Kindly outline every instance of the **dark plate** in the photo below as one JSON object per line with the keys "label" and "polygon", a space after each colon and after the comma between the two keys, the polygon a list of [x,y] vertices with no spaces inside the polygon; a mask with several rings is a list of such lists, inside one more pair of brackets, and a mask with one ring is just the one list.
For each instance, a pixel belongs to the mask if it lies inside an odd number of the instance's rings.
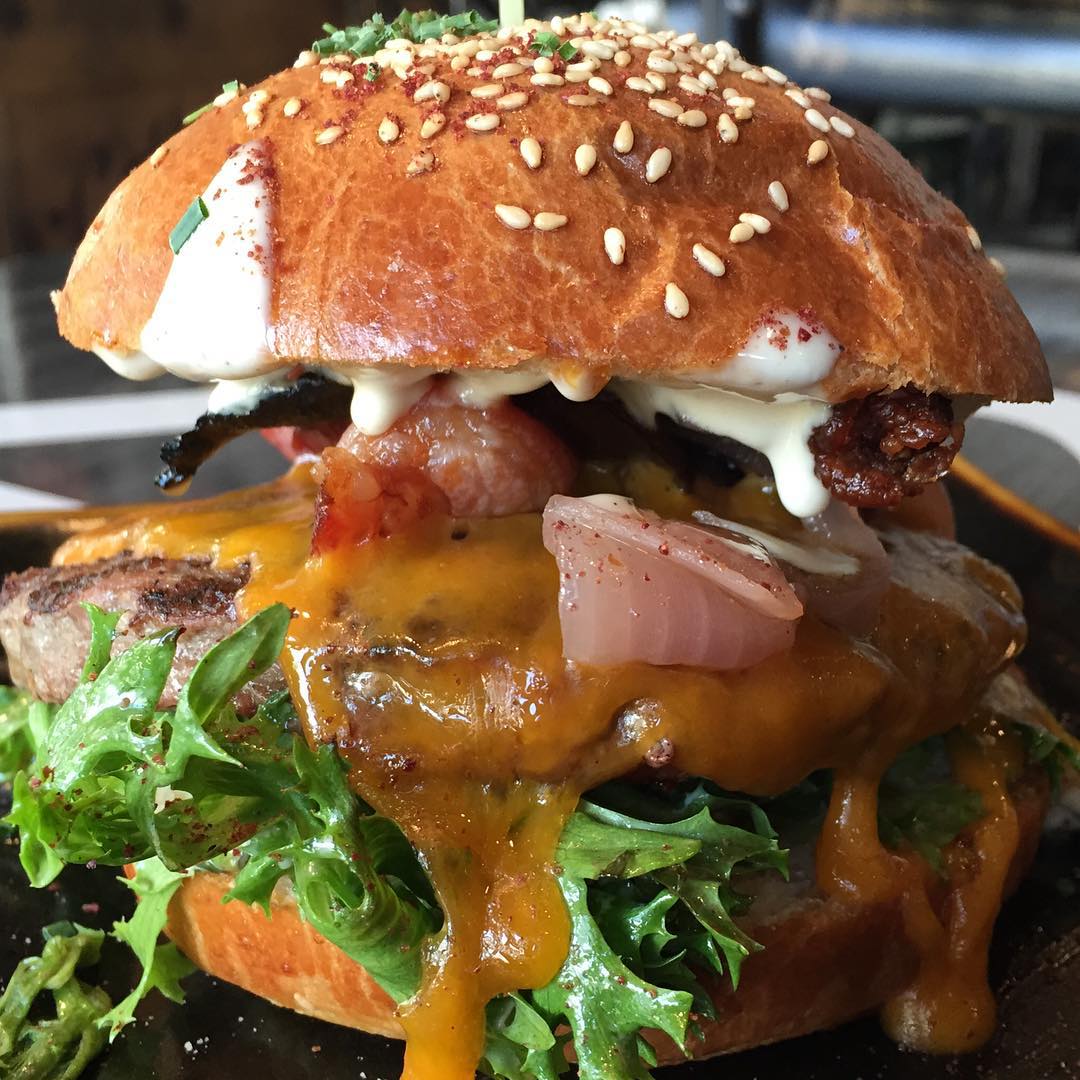
{"label": "dark plate", "polygon": [[[1080,827],[1060,813],[1045,835],[1033,872],[1001,915],[992,953],[992,978],[1000,1004],[1000,1029],[981,1052],[963,1059],[930,1058],[897,1050],[870,1018],[830,1031],[721,1060],[658,1071],[663,1080],[771,1080],[792,1077],[808,1080],[967,1080],[971,1078],[1030,1080],[1080,1077],[1080,1027],[1075,1020],[1080,988]],[[401,1073],[400,1045],[306,1019],[201,974],[188,979],[188,1003],[180,1008],[157,996],[143,1004],[139,1019],[88,1073],[94,1080],[126,1080],[145,1077],[217,1080],[249,1074],[265,1078],[390,1080]],[[991,490],[956,484],[954,490],[962,540],[1011,570],[1026,593],[1032,640],[1023,659],[1024,669],[1061,717],[1075,726],[1080,719],[1080,647],[1074,623],[1080,608],[1080,547],[1018,516],[1018,507]],[[130,909],[130,896],[109,871],[67,870],[57,890],[35,893],[25,886],[13,847],[0,849],[0,973],[7,975],[22,956],[40,950],[40,926],[65,917],[103,928]],[[70,519],[25,516],[0,523],[0,573],[45,560],[59,538],[90,515]],[[133,967],[120,947],[105,950],[101,978],[119,996],[135,981]]]}

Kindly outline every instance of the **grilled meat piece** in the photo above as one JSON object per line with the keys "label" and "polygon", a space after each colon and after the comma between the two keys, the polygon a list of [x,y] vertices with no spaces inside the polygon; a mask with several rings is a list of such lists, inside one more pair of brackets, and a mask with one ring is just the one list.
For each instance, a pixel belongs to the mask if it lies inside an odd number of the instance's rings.
{"label": "grilled meat piece", "polygon": [[[162,627],[182,627],[174,664],[160,707],[173,707],[180,689],[203,654],[237,627],[235,596],[248,579],[247,567],[230,571],[214,569],[207,560],[169,559],[122,554],[96,563],[32,569],[6,578],[0,591],[0,642],[7,654],[12,681],[46,702],[63,702],[77,685],[89,642],[89,620],[81,604],[87,600],[106,610],[123,612],[114,644],[114,655]],[[243,690],[236,700],[239,711],[249,713],[271,693],[284,687],[282,673],[276,664]]]}
{"label": "grilled meat piece", "polygon": [[925,394],[911,386],[889,393],[875,394],[836,405],[827,421],[813,431],[810,440],[817,475],[835,496],[851,505],[876,508],[897,506],[904,496],[915,495],[946,474],[963,440],[964,424],[955,420],[950,399],[936,393]]}

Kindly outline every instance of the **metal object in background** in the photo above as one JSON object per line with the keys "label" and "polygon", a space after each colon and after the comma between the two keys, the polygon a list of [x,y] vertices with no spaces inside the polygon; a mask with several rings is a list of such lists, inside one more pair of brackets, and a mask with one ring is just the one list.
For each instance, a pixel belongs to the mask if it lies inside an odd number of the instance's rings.
{"label": "metal object in background", "polygon": [[834,94],[856,100],[953,108],[1008,108],[1080,112],[1080,13],[993,8],[983,4],[889,4],[883,17],[846,17],[833,5],[768,3],[761,21],[761,47],[769,60],[799,82],[825,82]]}

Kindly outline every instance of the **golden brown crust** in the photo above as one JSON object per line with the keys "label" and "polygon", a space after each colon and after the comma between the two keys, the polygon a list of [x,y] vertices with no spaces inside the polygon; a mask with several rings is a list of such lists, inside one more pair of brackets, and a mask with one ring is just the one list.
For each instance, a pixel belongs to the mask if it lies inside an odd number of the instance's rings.
{"label": "golden brown crust", "polygon": [[[265,138],[277,173],[272,349],[285,360],[341,365],[400,364],[451,368],[538,365],[641,375],[720,368],[771,309],[809,310],[846,348],[824,388],[832,401],[913,382],[922,389],[1016,400],[1049,398],[1050,382],[1035,336],[995,268],[973,241],[961,211],[939,195],[881,137],[820,99],[805,99],[822,118],[854,128],[854,137],[813,127],[803,106],[757,70],[717,74],[717,89],[703,97],[676,85],[682,74],[701,74],[702,62],[683,52],[690,71],[666,76],[669,88],[650,97],[623,84],[646,74],[647,49],[630,48],[629,67],[602,59],[595,75],[611,85],[610,95],[579,84],[533,86],[530,70],[500,80],[503,94],[528,94],[528,104],[508,112],[469,92],[492,81],[491,65],[479,74],[450,70],[448,58],[422,59],[451,90],[441,133],[422,140],[418,127],[435,103],[412,101],[406,83],[388,70],[368,84],[359,70],[343,90],[320,79],[331,70],[317,65],[275,74],[257,87],[270,96],[250,129],[240,99],[208,113],[168,141],[163,158],[142,164],[121,184],[90,228],[59,299],[60,330],[77,346],[136,349],[172,262],[167,234],[237,144]],[[553,231],[507,229],[494,212],[496,203],[567,215],[567,224]],[[752,118],[738,121],[736,142],[721,141],[717,117],[737,110],[720,96],[725,89],[753,98]],[[703,127],[688,127],[649,108],[660,97],[706,113]],[[770,232],[736,244],[728,236],[744,211],[766,216]],[[603,233],[610,226],[626,233],[626,262],[615,267],[604,252]],[[656,183],[645,182],[646,161],[662,145],[672,151],[671,171]],[[728,271],[719,279],[701,269],[691,253],[699,242],[724,259]],[[675,282],[689,299],[689,316],[679,319],[664,312],[667,282]],[[499,116],[499,127],[489,134],[468,130],[464,120],[481,109]],[[575,168],[574,149],[586,142],[596,147],[598,162],[585,177]],[[530,170],[517,149],[526,136],[543,144],[543,163]],[[633,150],[619,155],[611,142],[624,119],[634,127]],[[384,145],[376,131],[387,114],[400,125],[400,138]],[[791,207],[782,214],[767,192],[774,180],[783,182]],[[432,170],[409,177],[408,165],[421,150],[433,154]],[[345,128],[337,142],[317,146],[314,136],[332,122]],[[807,165],[808,146],[817,139],[830,145],[824,161]],[[298,116],[284,116],[283,104],[295,96],[304,103]],[[591,108],[566,103],[573,94],[596,100]]]}
{"label": "golden brown crust", "polygon": [[[907,985],[917,966],[917,955],[904,934],[899,901],[865,904],[803,896],[767,919],[754,922],[749,929],[765,949],[745,961],[738,991],[719,978],[710,986],[718,1018],[701,1022],[704,1036],[690,1047],[695,1059],[732,1052],[831,1027],[871,1010]],[[365,972],[303,922],[288,894],[275,893],[270,920],[258,908],[221,900],[233,881],[229,874],[200,873],[183,884],[170,909],[169,934],[197,966],[275,1003],[332,1022],[391,1037],[402,1037],[392,1001]],[[1025,778],[1013,791],[1022,835],[1011,869],[1008,891],[1013,891],[1033,859],[1047,805],[1047,785],[1042,773]],[[684,1060],[675,1046],[658,1036],[656,1042],[663,1063]]]}

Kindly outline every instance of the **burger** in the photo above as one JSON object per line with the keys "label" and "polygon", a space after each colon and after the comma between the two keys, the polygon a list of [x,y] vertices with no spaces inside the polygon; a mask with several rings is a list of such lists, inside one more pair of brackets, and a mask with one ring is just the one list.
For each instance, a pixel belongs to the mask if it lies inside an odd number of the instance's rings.
{"label": "burger", "polygon": [[[13,824],[31,885],[45,887],[71,862],[125,867],[140,903],[115,930],[144,964],[140,984],[118,1004],[75,974],[100,948],[100,933],[61,926],[21,985],[78,1000],[84,1022],[50,1044],[75,1072],[153,987],[177,998],[190,964],[286,1007],[352,1028],[405,1038],[408,1078],[554,1078],[575,1065],[585,1080],[643,1077],[656,1065],[740,1050],[838,1024],[872,1010],[899,1044],[931,1052],[969,1051],[994,1031],[986,953],[999,907],[1030,864],[1055,778],[1077,761],[1074,746],[1013,666],[1026,638],[1020,595],[1006,574],[956,542],[941,480],[962,442],[965,417],[988,400],[1048,400],[1051,384],[1035,337],[968,221],[874,132],[773,67],[752,65],[730,45],[588,14],[501,28],[471,12],[332,28],[290,68],[250,88],[233,81],[118,187],[93,223],[55,300],[62,335],[133,380],[169,373],[213,385],[207,415],[164,447],[160,487],[179,491],[223,442],[257,428],[292,461],[280,479],[225,496],[124,512],[68,538],[49,565],[5,581],[0,626],[14,684],[4,703]],[[41,1047],[24,1011],[3,1054]]]}

